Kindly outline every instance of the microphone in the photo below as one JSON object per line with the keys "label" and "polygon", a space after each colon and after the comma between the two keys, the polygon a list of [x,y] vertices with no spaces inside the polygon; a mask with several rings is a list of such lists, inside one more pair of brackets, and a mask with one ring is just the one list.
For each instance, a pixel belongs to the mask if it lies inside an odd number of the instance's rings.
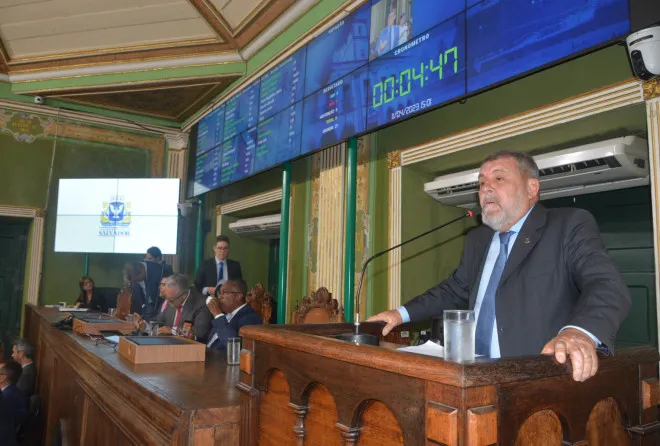
{"label": "microphone", "polygon": [[337,336],[338,339],[357,344],[379,345],[379,337],[367,334],[360,334],[360,300],[359,298],[364,278],[368,264],[373,260],[395,249],[405,245],[425,236],[465,218],[472,218],[480,214],[478,211],[467,210],[464,214],[448,222],[442,224],[434,228],[377,253],[368,258],[362,267],[360,280],[358,286],[357,292],[354,299],[355,303],[354,333],[344,333]]}

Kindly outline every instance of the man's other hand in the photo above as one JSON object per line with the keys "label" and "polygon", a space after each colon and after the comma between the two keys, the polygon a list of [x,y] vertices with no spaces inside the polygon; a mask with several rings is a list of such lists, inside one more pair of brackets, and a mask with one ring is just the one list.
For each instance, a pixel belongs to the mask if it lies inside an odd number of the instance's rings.
{"label": "man's other hand", "polygon": [[553,354],[558,362],[564,364],[569,356],[570,357],[573,370],[573,380],[583,382],[595,375],[598,369],[598,360],[595,342],[586,334],[574,328],[568,328],[561,331],[558,335],[545,345],[541,353],[550,355]]}
{"label": "man's other hand", "polygon": [[394,309],[380,313],[369,318],[366,322],[377,322],[381,321],[386,322],[386,326],[383,328],[382,333],[383,336],[387,336],[393,328],[403,323],[402,317],[398,310]]}

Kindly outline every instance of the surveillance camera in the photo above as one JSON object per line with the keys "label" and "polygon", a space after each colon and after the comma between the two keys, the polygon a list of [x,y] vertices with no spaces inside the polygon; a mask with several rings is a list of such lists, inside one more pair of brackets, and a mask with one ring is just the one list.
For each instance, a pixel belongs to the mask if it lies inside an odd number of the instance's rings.
{"label": "surveillance camera", "polygon": [[34,103],[38,105],[43,105],[44,103],[44,98],[41,96],[35,96],[34,99]]}
{"label": "surveillance camera", "polygon": [[192,210],[194,205],[193,203],[179,203],[177,206],[181,217],[186,217],[192,214]]}
{"label": "surveillance camera", "polygon": [[660,26],[655,26],[631,34],[626,40],[629,54],[633,70],[636,76],[643,80],[649,80],[660,75]]}

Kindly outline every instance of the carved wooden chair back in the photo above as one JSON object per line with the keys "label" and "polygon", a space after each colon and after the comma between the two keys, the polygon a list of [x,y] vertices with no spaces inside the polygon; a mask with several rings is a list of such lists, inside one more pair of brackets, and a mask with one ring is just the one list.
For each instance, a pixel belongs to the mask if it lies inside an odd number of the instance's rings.
{"label": "carved wooden chair back", "polygon": [[264,325],[268,325],[272,314],[272,295],[264,289],[263,284],[257,284],[246,294],[246,301],[252,308],[256,312],[261,316],[263,326]]}
{"label": "carved wooden chair back", "polygon": [[331,293],[325,287],[321,287],[310,295],[303,298],[302,302],[294,314],[294,319],[293,323],[337,323],[344,322],[344,318],[343,309],[337,300],[333,298]]}

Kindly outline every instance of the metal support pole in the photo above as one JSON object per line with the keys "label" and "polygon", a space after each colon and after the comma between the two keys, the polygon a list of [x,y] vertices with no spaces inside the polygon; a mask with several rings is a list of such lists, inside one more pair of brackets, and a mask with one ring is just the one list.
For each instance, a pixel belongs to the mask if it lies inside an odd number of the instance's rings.
{"label": "metal support pole", "polygon": [[283,324],[286,322],[287,306],[286,298],[287,290],[288,255],[289,235],[290,192],[291,174],[291,164],[288,162],[283,165],[282,188],[281,211],[280,242],[279,255],[278,293],[277,294],[277,324]]}
{"label": "metal support pole", "polygon": [[357,185],[357,157],[358,141],[355,137],[348,140],[347,167],[346,206],[345,219],[345,251],[344,256],[345,260],[344,271],[344,310],[346,322],[354,322],[355,295],[355,239],[356,217]]}

